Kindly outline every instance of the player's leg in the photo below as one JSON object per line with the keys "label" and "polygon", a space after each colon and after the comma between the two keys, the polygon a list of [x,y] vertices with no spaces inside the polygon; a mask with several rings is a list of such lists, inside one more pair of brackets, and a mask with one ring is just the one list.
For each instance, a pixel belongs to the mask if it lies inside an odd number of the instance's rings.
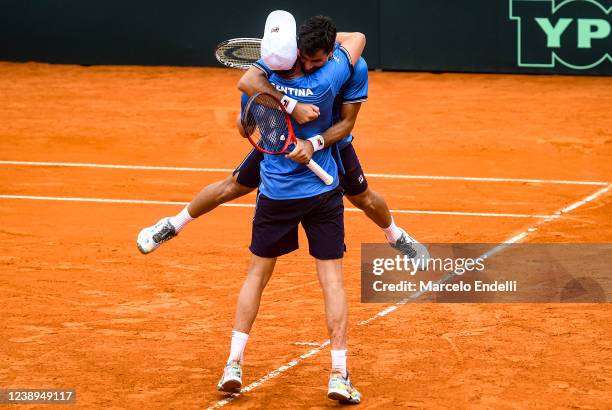
{"label": "player's leg", "polygon": [[[222,204],[226,203],[243,196],[253,191],[257,187],[244,186],[237,181],[238,174],[228,177],[223,180],[208,185],[201,190],[185,209],[192,220],[201,216],[211,211]],[[184,228],[184,224],[180,229]]]}
{"label": "player's leg", "polygon": [[242,287],[238,298],[234,326],[231,337],[230,352],[223,374],[217,386],[218,390],[226,392],[238,392],[242,384],[242,366],[244,358],[244,352],[249,336],[250,331],[256,317],[260,304],[262,293],[272,274],[276,262],[276,258],[264,258],[253,255],[247,276]]}
{"label": "player's leg", "polygon": [[378,226],[382,229],[385,236],[390,245],[412,258],[424,259],[425,262],[429,257],[427,248],[409,235],[406,231],[396,225],[385,200],[383,196],[369,188],[368,183],[352,143],[340,150],[340,156],[345,170],[345,174],[341,176],[340,181],[348,200],[356,207],[360,209]]}
{"label": "player's leg", "polygon": [[327,327],[330,339],[332,364],[332,369],[328,385],[328,398],[346,403],[359,403],[361,399],[360,393],[352,385],[349,378],[346,363],[348,319],[348,310],[345,291],[343,286],[342,261],[345,248],[344,241],[344,209],[341,191],[337,189],[317,197],[318,202],[313,204],[312,211],[308,213],[302,222],[309,242],[309,251],[316,261],[317,272],[320,284],[323,292]]}
{"label": "player's leg", "polygon": [[358,194],[352,195],[346,194],[347,199],[356,207],[363,211],[366,215],[371,220],[382,229],[384,230],[393,225],[393,219],[385,199],[378,193],[366,186],[365,191]]}
{"label": "player's leg", "polygon": [[[342,259],[338,259],[324,260],[316,259],[316,263],[318,278],[323,292],[327,327],[330,339],[331,352],[339,350],[345,351],[347,347],[347,332],[348,310],[343,282],[342,269]],[[342,371],[345,375],[346,371],[346,362],[335,364],[332,356],[332,371]]]}
{"label": "player's leg", "polygon": [[361,393],[352,385],[347,368],[347,344],[348,310],[346,295],[343,284],[342,265],[342,259],[328,260],[322,260],[316,259],[318,277],[323,291],[326,319],[330,341],[332,365],[328,385],[328,398],[345,403],[358,404],[361,400]]}
{"label": "player's leg", "polygon": [[249,248],[253,254],[248,274],[241,289],[238,299],[229,357],[222,376],[217,386],[218,390],[229,392],[238,392],[242,383],[242,371],[243,353],[253,323],[257,315],[262,293],[272,273],[277,257],[290,252],[298,248],[298,224],[303,212],[300,205],[303,201],[299,200],[279,201],[272,200],[260,194],[257,199],[257,204],[253,220],[251,244]]}
{"label": "player's leg", "polygon": [[[256,255],[252,255],[251,264],[246,278],[240,292],[237,303],[234,331],[248,334],[256,317],[258,311],[262,293],[270,278],[276,262],[276,258],[263,258]],[[239,359],[231,354],[229,360]]]}
{"label": "player's leg", "polygon": [[250,193],[259,185],[259,173],[260,163],[264,155],[253,149],[235,170],[233,175],[204,187],[189,204],[175,216],[163,218],[154,225],[143,229],[139,234],[137,240],[138,249],[144,254],[150,253],[156,249],[163,243],[173,238],[190,222],[202,215],[211,211],[220,205]]}

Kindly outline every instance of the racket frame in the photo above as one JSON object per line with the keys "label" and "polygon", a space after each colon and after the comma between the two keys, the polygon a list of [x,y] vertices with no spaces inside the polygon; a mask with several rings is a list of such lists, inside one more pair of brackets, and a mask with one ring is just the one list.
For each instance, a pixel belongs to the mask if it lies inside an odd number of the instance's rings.
{"label": "racket frame", "polygon": [[245,43],[251,45],[261,45],[261,39],[257,38],[234,38],[223,41],[216,46],[214,51],[215,57],[220,63],[228,67],[246,70],[254,63],[258,60],[256,59],[252,60],[244,58],[244,63],[237,63],[227,60],[225,56],[221,51],[225,48],[229,48],[229,46],[236,46],[234,47],[244,46]]}
{"label": "racket frame", "polygon": [[[246,105],[241,118],[241,122],[250,143],[260,152],[271,155],[280,155],[289,153],[289,146],[297,143],[297,137],[295,136],[290,117],[282,103],[274,96],[272,94],[261,92],[262,93],[257,93],[250,97]],[[265,149],[256,141],[252,138],[253,132],[248,131],[249,127],[246,123],[251,107],[259,96],[268,96],[273,99],[283,114],[288,128],[288,135],[286,136],[286,140],[282,150],[277,152],[269,151]]]}
{"label": "racket frame", "polygon": [[[290,117],[282,103],[274,96],[268,93],[263,92],[261,93],[257,93],[250,97],[243,111],[241,118],[242,127],[247,135],[247,138],[256,150],[269,155],[280,155],[289,153],[289,146],[296,144],[297,140],[291,122]],[[253,131],[249,132],[246,123],[252,104],[254,104],[257,97],[262,95],[271,97],[283,114],[288,128],[288,133],[285,144],[280,152],[273,152],[266,150],[257,142],[252,137]],[[333,177],[320,166],[314,160],[310,159],[305,165],[323,181],[327,185],[331,185],[334,181]]]}

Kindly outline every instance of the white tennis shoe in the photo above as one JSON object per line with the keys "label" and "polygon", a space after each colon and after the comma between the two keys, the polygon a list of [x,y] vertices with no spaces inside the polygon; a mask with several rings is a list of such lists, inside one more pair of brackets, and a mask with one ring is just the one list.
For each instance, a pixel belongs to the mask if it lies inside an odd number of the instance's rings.
{"label": "white tennis shoe", "polygon": [[220,380],[217,385],[217,389],[224,392],[231,393],[239,393],[242,385],[242,368],[241,364],[237,361],[231,361],[226,364],[223,374]]}
{"label": "white tennis shoe", "polygon": [[170,218],[166,217],[157,222],[155,225],[142,229],[138,235],[137,240],[137,246],[140,252],[144,254],[148,254],[158,248],[163,243],[171,239],[177,235],[175,227],[170,222]]}
{"label": "white tennis shoe", "polygon": [[402,234],[398,240],[394,243],[390,243],[391,246],[409,257],[417,261],[418,270],[423,271],[427,271],[427,263],[430,257],[427,247],[416,240],[406,233],[403,229],[399,228]]}

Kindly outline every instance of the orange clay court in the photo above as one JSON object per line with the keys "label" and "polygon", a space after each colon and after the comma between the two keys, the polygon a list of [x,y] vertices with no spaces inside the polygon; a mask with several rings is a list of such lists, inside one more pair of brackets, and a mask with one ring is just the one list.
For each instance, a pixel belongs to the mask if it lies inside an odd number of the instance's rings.
{"label": "orange clay court", "polygon": [[[140,255],[134,243],[139,230],[165,216],[174,214],[206,184],[227,176],[251,147],[235,131],[234,120],[239,108],[238,70],[207,68],[101,67],[0,63],[0,286],[2,309],[0,348],[0,387],[5,388],[75,388],[78,407],[91,408],[322,408],[338,406],[325,398],[329,356],[321,290],[302,235],[300,251],[281,258],[265,293],[245,356],[245,394],[228,398],[214,389],[226,358],[237,295],[247,269],[254,194],[204,216],[152,255]],[[385,196],[399,224],[422,242],[503,242],[524,231],[522,242],[612,243],[612,82],[609,78],[546,76],[391,73],[370,72],[370,99],[363,106],[355,128],[355,145],[372,188]],[[350,315],[349,368],[365,398],[360,408],[609,408],[612,398],[612,309],[609,304],[423,304],[389,305],[360,303],[360,243],[385,241],[380,230],[360,212],[346,211],[347,248],[344,268]],[[134,165],[138,167],[69,166],[65,164]],[[560,218],[539,222],[565,207]]]}

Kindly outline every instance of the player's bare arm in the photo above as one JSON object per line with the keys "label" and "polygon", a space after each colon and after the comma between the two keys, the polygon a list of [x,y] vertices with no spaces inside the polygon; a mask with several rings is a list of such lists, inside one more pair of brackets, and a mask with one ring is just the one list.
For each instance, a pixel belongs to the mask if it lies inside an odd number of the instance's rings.
{"label": "player's bare arm", "polygon": [[[268,93],[281,100],[286,96],[279,91],[269,82],[265,73],[255,66],[251,66],[242,76],[238,83],[238,89],[250,97],[256,93]],[[297,102],[290,113],[294,120],[301,124],[317,119],[320,114],[319,108],[314,105]]]}
{"label": "player's bare arm", "polygon": [[250,97],[257,93],[268,93],[280,100],[285,95],[277,90],[268,80],[265,73],[260,69],[255,66],[251,66],[242,76],[239,81],[237,86],[240,91],[246,94]]}
{"label": "player's bare arm", "polygon": [[[337,142],[338,142],[351,133],[356,121],[361,105],[361,103],[355,103],[353,104],[343,104],[342,107],[340,120],[325,131],[321,136],[324,142],[324,147],[328,147]],[[307,163],[311,158],[314,152],[314,144],[312,140],[299,140],[295,148],[287,157],[299,163]]]}
{"label": "player's bare arm", "polygon": [[325,131],[322,135],[324,142],[324,146],[329,146],[341,140],[350,134],[352,131],[356,122],[362,103],[345,104],[342,105],[340,120]]}
{"label": "player's bare arm", "polygon": [[357,32],[339,32],[336,36],[336,42],[340,44],[349,54],[351,58],[351,64],[355,64],[359,59],[365,47],[366,43],[366,37],[363,33]]}

